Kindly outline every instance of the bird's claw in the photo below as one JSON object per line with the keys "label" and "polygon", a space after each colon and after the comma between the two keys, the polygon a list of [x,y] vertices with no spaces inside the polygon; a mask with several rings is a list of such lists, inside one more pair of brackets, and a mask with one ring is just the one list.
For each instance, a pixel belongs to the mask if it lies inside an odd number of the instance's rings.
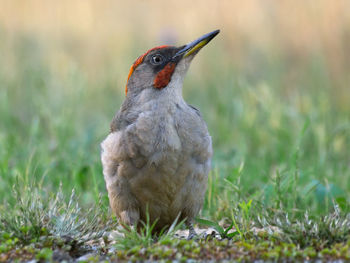
{"label": "bird's claw", "polygon": [[187,236],[187,240],[193,240],[198,238],[198,236],[195,232],[191,232],[190,230],[188,237]]}

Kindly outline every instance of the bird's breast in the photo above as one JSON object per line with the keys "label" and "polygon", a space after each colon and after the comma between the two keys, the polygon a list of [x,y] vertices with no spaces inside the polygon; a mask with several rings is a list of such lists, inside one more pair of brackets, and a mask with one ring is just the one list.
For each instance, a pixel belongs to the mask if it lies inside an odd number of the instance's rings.
{"label": "bird's breast", "polygon": [[174,104],[148,104],[137,113],[133,112],[133,121],[125,121],[130,124],[111,134],[107,138],[102,144],[102,158],[106,183],[109,191],[113,191],[113,187],[119,182],[124,182],[128,187],[117,186],[116,191],[126,191],[136,198],[142,216],[148,207],[148,212],[156,218],[161,218],[167,224],[171,223],[179,213],[183,212],[185,216],[192,216],[191,211],[196,215],[201,205],[206,187],[207,176],[210,168],[211,150],[211,140],[205,124],[196,111],[191,108],[186,104],[180,105]]}

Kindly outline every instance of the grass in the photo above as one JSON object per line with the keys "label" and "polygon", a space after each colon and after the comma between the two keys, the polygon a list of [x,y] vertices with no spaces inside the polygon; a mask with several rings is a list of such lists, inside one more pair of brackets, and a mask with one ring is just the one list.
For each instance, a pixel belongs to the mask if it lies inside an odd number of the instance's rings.
{"label": "grass", "polygon": [[44,194],[40,192],[42,188],[40,185],[29,185],[17,182],[13,191],[13,197],[16,204],[14,207],[7,203],[0,211],[0,233],[5,244],[9,242],[9,246],[4,246],[2,250],[11,250],[15,244],[27,245],[39,243],[56,247],[62,247],[69,248],[70,253],[79,254],[86,244],[96,242],[108,232],[112,230],[116,225],[112,220],[107,220],[103,215],[100,204],[84,210],[81,209],[73,190],[68,201],[65,200],[61,188],[53,195]]}
{"label": "grass", "polygon": [[[156,237],[149,234],[152,226],[146,222],[144,232],[124,231],[126,237],[109,240],[105,235],[116,223],[108,208],[108,200],[101,169],[99,144],[107,134],[109,122],[123,100],[122,89],[113,83],[124,83],[124,78],[113,75],[121,69],[118,64],[101,64],[104,74],[93,78],[69,54],[71,46],[62,45],[64,58],[60,57],[35,36],[19,33],[11,37],[0,31],[1,41],[0,80],[0,261],[15,258],[49,260],[68,254],[72,259],[81,256],[83,251],[99,251],[89,260],[118,259],[227,259],[245,260],[260,259],[349,259],[350,213],[350,107],[335,96],[343,89],[336,84],[346,80],[346,76],[335,81],[328,77],[328,65],[320,53],[309,55],[295,68],[297,77],[288,82],[286,76],[292,61],[277,52],[255,50],[262,66],[257,69],[240,68],[227,60],[224,46],[210,47],[201,54],[200,63],[194,65],[185,81],[184,95],[187,101],[197,106],[203,114],[213,138],[214,156],[205,203],[197,222],[204,227],[215,227],[223,240],[210,237],[188,241],[173,237],[174,231],[182,227],[174,225],[172,230]],[[124,62],[130,64],[138,54],[131,47]]]}
{"label": "grass", "polygon": [[113,246],[118,250],[129,251],[134,251],[139,249],[151,247],[155,242],[162,244],[171,244],[176,232],[181,229],[185,222],[179,222],[177,217],[169,229],[165,229],[159,233],[155,235],[153,231],[155,226],[156,222],[151,223],[147,213],[147,222],[142,222],[142,226],[139,231],[128,226],[119,230],[119,233],[114,240],[117,243]]}

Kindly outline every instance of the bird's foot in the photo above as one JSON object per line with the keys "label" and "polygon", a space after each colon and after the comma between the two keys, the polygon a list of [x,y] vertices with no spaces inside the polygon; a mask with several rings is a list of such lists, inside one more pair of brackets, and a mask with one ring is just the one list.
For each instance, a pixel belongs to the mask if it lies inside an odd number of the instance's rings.
{"label": "bird's foot", "polygon": [[193,240],[198,238],[198,235],[196,233],[192,233],[190,232],[187,238],[187,240]]}
{"label": "bird's foot", "polygon": [[193,225],[191,224],[188,225],[189,230],[189,234],[187,238],[187,240],[192,240],[198,238],[198,236],[194,229]]}

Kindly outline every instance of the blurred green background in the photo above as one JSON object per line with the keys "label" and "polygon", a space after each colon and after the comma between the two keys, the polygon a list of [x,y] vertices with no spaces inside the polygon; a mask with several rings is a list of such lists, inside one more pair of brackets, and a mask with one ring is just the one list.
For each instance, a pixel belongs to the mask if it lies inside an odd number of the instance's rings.
{"label": "blurred green background", "polygon": [[101,193],[107,206],[107,199],[100,161],[100,143],[109,132],[109,123],[123,101],[127,74],[134,60],[150,48],[163,44],[182,45],[214,29],[221,29],[220,35],[199,53],[193,62],[184,83],[185,100],[199,108],[208,124],[213,140],[214,152],[213,165],[204,212],[213,217],[220,217],[227,214],[228,209],[241,199],[260,202],[269,207],[299,210],[309,209],[317,214],[327,212],[332,201],[349,212],[350,185],[350,2],[346,0],[274,1],[231,1],[227,0],[185,1],[107,1],[2,0],[0,6],[0,200],[11,202],[11,188],[18,177],[28,183],[34,180],[43,180],[43,190],[53,194],[61,183],[67,194],[75,187],[85,205],[95,201]]}

